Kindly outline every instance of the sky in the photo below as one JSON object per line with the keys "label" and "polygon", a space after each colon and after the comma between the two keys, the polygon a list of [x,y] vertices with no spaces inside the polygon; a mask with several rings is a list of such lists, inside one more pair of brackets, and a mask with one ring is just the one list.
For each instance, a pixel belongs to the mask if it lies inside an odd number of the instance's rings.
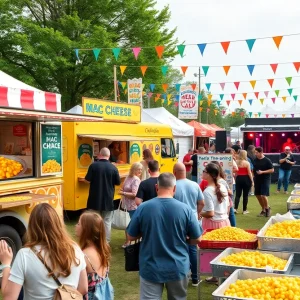
{"label": "sky", "polygon": [[[168,25],[170,29],[177,27],[176,36],[180,44],[195,44],[216,42],[218,43],[207,45],[202,58],[197,45],[186,46],[183,59],[178,54],[172,63],[173,66],[190,66],[186,73],[185,80],[199,82],[193,74],[198,72],[199,66],[222,66],[220,67],[210,67],[207,76],[201,75],[201,88],[206,89],[205,83],[212,83],[210,90],[213,100],[220,100],[219,94],[225,94],[221,105],[228,108],[228,113],[241,106],[237,100],[244,100],[241,107],[252,113],[260,112],[274,114],[291,113],[300,114],[300,77],[292,63],[286,64],[281,63],[300,62],[300,5],[299,0],[185,0],[157,0],[157,7],[161,8],[169,4],[171,15],[171,19]],[[283,37],[279,51],[271,37],[283,35],[295,35]],[[256,40],[251,53],[250,53],[245,40],[265,37],[269,38]],[[219,42],[241,40],[230,44],[227,56]],[[299,95],[299,100],[295,103],[294,98],[290,97],[287,88],[293,88],[293,95]],[[227,65],[243,65],[241,66],[232,66],[227,77],[222,67]],[[269,64],[279,63],[277,71],[275,75]],[[255,67],[251,77],[247,65],[260,64]],[[262,104],[254,95],[253,91],[260,92],[259,99],[265,99]],[[230,102],[229,109],[225,100],[232,100],[231,94],[236,93],[235,100]],[[274,104],[271,98],[276,97],[275,90],[280,90],[280,93]],[[257,80],[254,91],[249,81],[251,80]],[[275,79],[272,89],[267,80],[267,79]],[[285,77],[293,77],[290,87]],[[238,92],[233,82],[241,82]],[[223,92],[220,83],[227,83]],[[242,93],[248,93],[245,101]],[[287,96],[286,103],[280,98]],[[251,106],[248,99],[254,99]],[[265,91],[269,92],[266,98]]]}

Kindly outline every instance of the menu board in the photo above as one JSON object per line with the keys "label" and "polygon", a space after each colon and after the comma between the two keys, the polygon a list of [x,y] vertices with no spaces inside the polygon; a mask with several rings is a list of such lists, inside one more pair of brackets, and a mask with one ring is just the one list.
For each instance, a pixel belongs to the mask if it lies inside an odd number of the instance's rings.
{"label": "menu board", "polygon": [[51,175],[55,175],[62,174],[62,130],[61,125],[47,124],[41,124],[41,176]]}

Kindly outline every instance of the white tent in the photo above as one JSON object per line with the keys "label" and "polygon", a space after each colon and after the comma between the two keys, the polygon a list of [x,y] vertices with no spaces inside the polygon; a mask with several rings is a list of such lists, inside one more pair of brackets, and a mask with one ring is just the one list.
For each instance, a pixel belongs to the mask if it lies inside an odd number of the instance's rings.
{"label": "white tent", "polygon": [[294,116],[295,117],[300,117],[300,107],[295,104],[297,103],[294,103],[291,107],[279,110],[275,110],[272,106],[268,105],[267,105],[262,109],[261,113],[265,115],[269,115],[269,117],[273,117],[276,116],[281,117],[283,113],[284,115],[285,113],[286,117],[291,117],[292,113]]}
{"label": "white tent", "polygon": [[81,114],[83,113],[82,106],[78,105],[76,105],[76,106],[67,111],[67,113],[76,114]]}
{"label": "white tent", "polygon": [[188,150],[193,148],[194,128],[182,121],[177,118],[165,109],[165,108],[162,107],[158,108],[143,109],[142,118],[142,122],[153,122],[153,118],[157,123],[168,125],[172,128],[174,138],[175,146],[179,155],[179,161],[182,161],[183,157],[188,151]]}
{"label": "white tent", "polygon": [[238,127],[232,127],[230,132],[231,142],[233,142],[233,143],[238,140],[242,143],[243,141],[243,132],[241,131],[241,127],[244,127],[244,125],[242,125]]}

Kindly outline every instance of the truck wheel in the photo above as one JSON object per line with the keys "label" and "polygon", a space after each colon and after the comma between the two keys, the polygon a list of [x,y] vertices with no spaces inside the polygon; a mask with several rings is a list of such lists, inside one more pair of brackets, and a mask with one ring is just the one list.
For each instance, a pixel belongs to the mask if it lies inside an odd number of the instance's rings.
{"label": "truck wheel", "polygon": [[21,238],[16,230],[10,226],[1,224],[0,227],[0,240],[5,240],[7,243],[10,248],[11,246],[14,256],[15,257],[19,249],[20,250],[22,247],[22,242]]}

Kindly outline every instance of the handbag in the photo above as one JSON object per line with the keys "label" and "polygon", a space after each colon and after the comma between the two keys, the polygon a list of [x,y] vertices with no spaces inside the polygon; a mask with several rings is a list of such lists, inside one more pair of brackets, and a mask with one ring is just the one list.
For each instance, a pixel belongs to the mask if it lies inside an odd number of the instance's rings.
{"label": "handbag", "polygon": [[128,271],[139,271],[139,254],[141,241],[139,240],[132,244],[129,245],[124,249],[125,253],[125,270]]}
{"label": "handbag", "polygon": [[127,227],[130,221],[130,217],[128,212],[127,211],[126,206],[124,210],[121,209],[121,204],[122,200],[121,199],[118,209],[114,211],[112,220],[112,224],[111,227],[115,229],[122,230],[126,230]]}
{"label": "handbag", "polygon": [[54,295],[53,300],[81,300],[83,299],[83,295],[76,289],[71,286],[62,284],[57,277],[53,272],[48,266],[42,257],[40,253],[41,252],[34,252],[46,268],[49,273],[51,273],[51,275],[55,282],[57,283],[58,287]]}

